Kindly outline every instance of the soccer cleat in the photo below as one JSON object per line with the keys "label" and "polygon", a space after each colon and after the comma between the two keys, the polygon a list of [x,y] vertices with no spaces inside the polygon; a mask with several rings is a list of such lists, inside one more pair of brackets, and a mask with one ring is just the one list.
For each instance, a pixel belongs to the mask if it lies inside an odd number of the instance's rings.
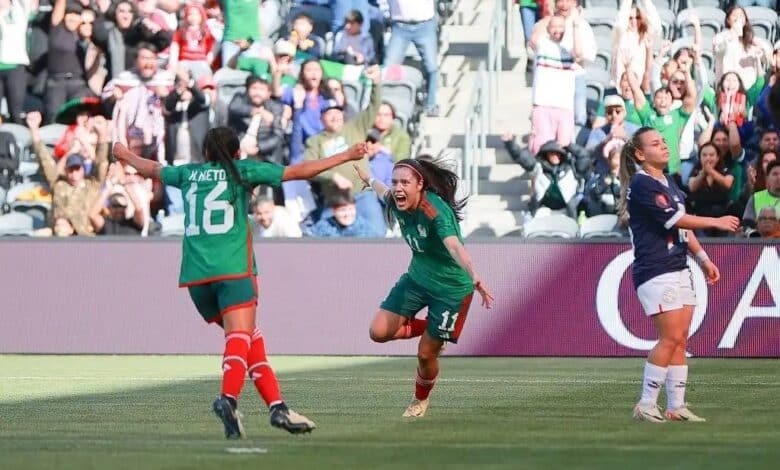
{"label": "soccer cleat", "polygon": [[237,408],[229,398],[225,396],[220,396],[213,402],[213,411],[221,420],[224,426],[225,437],[228,439],[239,439],[245,436],[243,426],[241,422],[241,415]]}
{"label": "soccer cleat", "polygon": [[688,409],[687,405],[683,405],[683,406],[674,410],[667,410],[665,413],[665,417],[670,421],[677,421],[700,422],[706,422],[706,419],[700,417],[696,415]]}
{"label": "soccer cleat", "polygon": [[423,417],[425,414],[429,405],[429,399],[420,400],[415,398],[405,411],[402,416],[409,418],[414,418]]}
{"label": "soccer cleat", "polygon": [[316,428],[316,424],[306,417],[290,409],[283,403],[271,407],[270,414],[270,424],[274,427],[286,430],[293,434],[308,433]]}
{"label": "soccer cleat", "polygon": [[656,405],[652,405],[639,403],[635,407],[633,413],[633,418],[640,421],[644,421],[656,423],[661,423],[666,421]]}

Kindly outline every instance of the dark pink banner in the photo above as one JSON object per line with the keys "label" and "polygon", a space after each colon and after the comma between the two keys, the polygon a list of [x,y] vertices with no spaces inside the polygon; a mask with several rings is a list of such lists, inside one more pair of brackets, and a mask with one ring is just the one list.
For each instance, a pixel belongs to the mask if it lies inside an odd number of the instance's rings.
{"label": "dark pink banner", "polygon": [[[135,241],[87,240],[71,241],[7,240],[0,241],[0,309],[3,326],[0,330],[0,353],[221,353],[222,339],[218,328],[204,324],[192,306],[186,290],[176,288],[180,248],[178,240]],[[527,243],[471,242],[467,245],[481,274],[496,295],[496,307],[489,311],[473,303],[459,344],[447,349],[452,355],[593,356],[643,356],[655,341],[651,322],[642,312],[630,279],[631,247],[623,243]],[[368,324],[387,292],[405,269],[411,253],[400,241],[351,242],[275,241],[258,243],[255,248],[261,274],[259,320],[272,354],[331,354],[360,355],[415,354],[416,341],[375,344],[368,339]],[[731,244],[707,244],[711,259],[721,268],[722,280],[716,286],[707,286],[702,273],[694,266],[694,279],[700,303],[691,329],[689,351],[693,356],[780,357],[780,262],[777,245]]]}

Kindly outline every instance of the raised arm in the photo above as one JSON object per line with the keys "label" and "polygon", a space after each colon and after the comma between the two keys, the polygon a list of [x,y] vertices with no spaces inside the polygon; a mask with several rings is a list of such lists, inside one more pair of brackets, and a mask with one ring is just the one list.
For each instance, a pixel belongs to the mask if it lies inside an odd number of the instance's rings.
{"label": "raised arm", "polygon": [[494,297],[484,284],[474,267],[473,262],[469,254],[457,236],[449,236],[442,240],[449,253],[461,268],[465,270],[472,280],[475,288],[482,298],[482,305],[487,308],[491,308]]}
{"label": "raised arm", "polygon": [[293,165],[285,167],[282,179],[284,181],[309,179],[314,177],[325,171],[348,162],[360,160],[367,155],[366,144],[362,142],[351,147],[345,151],[324,159],[310,160]]}
{"label": "raised arm", "polygon": [[671,224],[677,228],[691,230],[714,229],[730,232],[735,232],[739,226],[739,219],[733,216],[725,216],[716,218],[710,217],[703,217],[685,214]]}
{"label": "raised arm", "polygon": [[[647,101],[638,81],[637,77],[632,73],[627,73],[626,76],[630,87],[632,92],[635,108],[639,110],[643,109],[647,102]],[[626,70],[630,70],[630,58],[628,58],[625,67]]]}
{"label": "raised arm", "polygon": [[384,200],[390,190],[384,183],[380,181],[373,178],[361,168],[357,165],[354,165],[354,169],[355,169],[360,179],[362,180],[366,187],[372,189],[377,195],[380,199]]}
{"label": "raised arm", "polygon": [[134,168],[142,177],[147,178],[160,179],[160,176],[162,165],[158,162],[140,157],[129,150],[124,144],[118,142],[113,145],[113,154],[117,160]]}
{"label": "raised arm", "polygon": [[693,114],[696,108],[697,104],[697,93],[696,84],[691,75],[691,71],[687,69],[682,71],[685,77],[686,85],[686,94],[683,100],[682,107],[685,112],[689,115]]}
{"label": "raised arm", "polygon": [[41,141],[39,129],[42,119],[40,112],[35,111],[27,114],[26,121],[31,133],[32,147],[38,159],[45,178],[49,186],[52,187],[59,177],[59,172],[57,164],[49,151]]}
{"label": "raised arm", "polygon": [[55,0],[51,15],[51,25],[56,26],[60,24],[63,20],[65,15],[67,0]]}

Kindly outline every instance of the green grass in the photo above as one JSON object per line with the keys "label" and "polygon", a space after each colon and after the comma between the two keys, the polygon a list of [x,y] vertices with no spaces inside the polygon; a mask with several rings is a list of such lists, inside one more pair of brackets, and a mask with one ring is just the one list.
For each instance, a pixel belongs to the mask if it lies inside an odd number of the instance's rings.
{"label": "green grass", "polygon": [[[707,468],[779,468],[780,443],[780,360],[693,360],[688,395],[694,410],[710,420],[706,423],[641,424],[630,420],[631,408],[637,398],[642,359],[571,359],[445,358],[426,418],[407,422],[400,417],[412,394],[414,358],[362,358],[274,357],[286,400],[296,409],[314,419],[320,427],[310,436],[291,436],[270,427],[250,382],[245,387],[241,405],[249,438],[242,441],[224,441],[219,421],[211,414],[210,405],[219,388],[220,357],[186,356],[0,356],[0,469],[44,468],[115,469],[126,468],[210,468],[226,470],[235,465],[263,468],[567,468]],[[260,449],[260,454],[230,454],[227,448]]]}

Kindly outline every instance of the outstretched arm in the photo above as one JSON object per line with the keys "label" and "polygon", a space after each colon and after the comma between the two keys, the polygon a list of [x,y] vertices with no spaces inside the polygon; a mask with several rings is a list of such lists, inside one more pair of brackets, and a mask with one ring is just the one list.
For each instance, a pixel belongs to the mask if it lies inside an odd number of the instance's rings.
{"label": "outstretched arm", "polygon": [[119,161],[136,169],[139,174],[145,178],[159,179],[162,167],[160,163],[140,157],[129,150],[124,144],[118,142],[113,145],[113,154]]}
{"label": "outstretched arm", "polygon": [[469,254],[457,236],[449,236],[442,240],[449,253],[462,269],[464,269],[473,281],[474,287],[480,295],[482,300],[482,305],[488,308],[492,307],[493,296],[484,284],[479,276],[474,269],[473,262]]}
{"label": "outstretched arm", "polygon": [[365,186],[373,190],[377,195],[380,199],[384,199],[389,191],[389,188],[382,182],[373,178],[357,165],[353,165],[359,177],[363,182]]}
{"label": "outstretched arm", "polygon": [[365,143],[360,143],[351,147],[345,151],[324,159],[314,160],[310,160],[286,167],[282,177],[282,181],[309,179],[314,177],[325,171],[351,161],[355,161],[364,158],[367,152]]}

